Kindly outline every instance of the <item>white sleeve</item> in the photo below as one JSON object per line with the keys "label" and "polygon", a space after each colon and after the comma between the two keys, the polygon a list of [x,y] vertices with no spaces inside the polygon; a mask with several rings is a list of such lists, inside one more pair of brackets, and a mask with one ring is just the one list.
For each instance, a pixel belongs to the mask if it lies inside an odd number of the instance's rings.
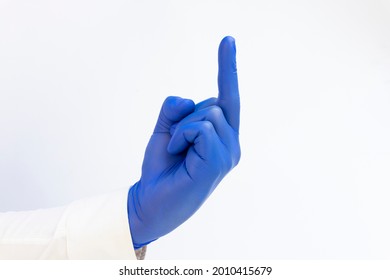
{"label": "white sleeve", "polygon": [[0,259],[132,259],[136,259],[129,228],[127,213],[127,201],[128,189],[119,191],[73,202],[69,206],[41,210],[0,213]]}

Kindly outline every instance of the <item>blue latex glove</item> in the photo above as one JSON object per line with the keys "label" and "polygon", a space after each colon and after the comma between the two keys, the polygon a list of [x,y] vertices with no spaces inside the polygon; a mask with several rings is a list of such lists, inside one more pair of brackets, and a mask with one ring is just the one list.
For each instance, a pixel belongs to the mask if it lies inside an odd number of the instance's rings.
{"label": "blue latex glove", "polygon": [[196,105],[192,100],[175,97],[168,97],[163,104],[156,126],[146,149],[142,170],[141,179],[129,190],[128,203],[128,215],[134,248],[139,248],[170,232],[180,225],[195,213],[213,191],[226,174],[239,162],[240,157],[239,134],[238,136],[240,105],[236,65],[236,55],[235,42],[232,37],[225,37],[220,44],[218,54],[219,69],[218,76],[219,98],[210,98]]}

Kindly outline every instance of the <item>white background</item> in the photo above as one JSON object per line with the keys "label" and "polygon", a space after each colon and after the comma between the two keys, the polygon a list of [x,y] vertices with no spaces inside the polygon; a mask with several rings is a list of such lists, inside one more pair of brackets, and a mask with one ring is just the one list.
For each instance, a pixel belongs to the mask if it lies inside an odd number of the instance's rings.
{"label": "white background", "polygon": [[236,37],[238,66],[242,108],[241,127],[242,158],[238,167],[225,179],[206,203],[192,218],[172,233],[150,244],[147,259],[373,259],[390,257],[390,2],[369,0],[287,1],[127,1],[60,0],[12,1],[0,0],[0,210],[25,210],[66,204],[76,199],[132,185],[139,179],[144,150],[154,126],[162,101],[169,95],[178,95],[199,101],[217,94],[217,50],[219,42],[226,34]]}

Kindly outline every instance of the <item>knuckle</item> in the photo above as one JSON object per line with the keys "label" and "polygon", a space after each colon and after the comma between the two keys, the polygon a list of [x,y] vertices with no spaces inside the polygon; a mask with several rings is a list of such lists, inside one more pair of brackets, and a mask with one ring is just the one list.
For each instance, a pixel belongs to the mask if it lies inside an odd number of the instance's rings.
{"label": "knuckle", "polygon": [[205,120],[207,121],[203,121],[202,124],[201,128],[205,133],[209,133],[213,131],[214,129],[214,128],[213,124],[209,121]]}
{"label": "knuckle", "polygon": [[163,103],[160,116],[162,117],[160,118],[168,119],[169,114],[173,105],[175,101],[175,97],[171,96],[170,96],[166,98]]}
{"label": "knuckle", "polygon": [[210,118],[213,119],[218,119],[222,117],[223,116],[223,112],[221,108],[218,106],[214,105],[209,108],[209,112],[208,113]]}
{"label": "knuckle", "polygon": [[163,105],[165,106],[170,104],[177,98],[173,96],[168,96],[164,101]]}

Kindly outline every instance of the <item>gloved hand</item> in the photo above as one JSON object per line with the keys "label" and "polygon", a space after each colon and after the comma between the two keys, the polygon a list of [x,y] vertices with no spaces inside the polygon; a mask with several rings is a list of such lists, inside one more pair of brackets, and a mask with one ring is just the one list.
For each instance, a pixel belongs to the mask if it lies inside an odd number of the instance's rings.
{"label": "gloved hand", "polygon": [[192,100],[175,97],[168,97],[163,104],[156,126],[146,149],[142,170],[141,179],[129,190],[128,201],[128,215],[134,248],[138,249],[175,229],[195,213],[213,191],[226,174],[238,163],[240,157],[239,134],[239,122],[240,104],[235,55],[236,57],[235,40],[231,37],[225,37],[220,44],[218,54],[219,69],[218,76],[219,98],[210,98],[196,105]]}

